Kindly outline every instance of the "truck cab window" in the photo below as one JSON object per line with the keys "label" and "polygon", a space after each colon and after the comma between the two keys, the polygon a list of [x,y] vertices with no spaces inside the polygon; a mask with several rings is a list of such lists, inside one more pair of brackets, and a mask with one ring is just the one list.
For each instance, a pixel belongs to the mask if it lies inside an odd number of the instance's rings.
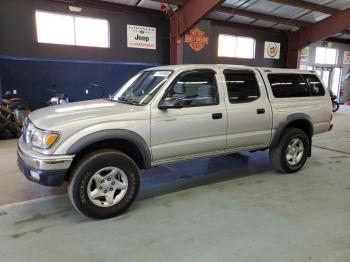
{"label": "truck cab window", "polygon": [[217,84],[215,76],[215,72],[208,70],[199,70],[197,71],[187,72],[178,78],[168,92],[167,91],[166,97],[171,98],[179,98],[183,100],[183,107],[203,106],[214,105],[218,104],[219,101],[218,96],[218,91]]}
{"label": "truck cab window", "polygon": [[258,84],[254,73],[249,71],[245,71],[225,70],[224,72],[228,95],[230,103],[246,103],[251,102],[259,98],[260,92]]}

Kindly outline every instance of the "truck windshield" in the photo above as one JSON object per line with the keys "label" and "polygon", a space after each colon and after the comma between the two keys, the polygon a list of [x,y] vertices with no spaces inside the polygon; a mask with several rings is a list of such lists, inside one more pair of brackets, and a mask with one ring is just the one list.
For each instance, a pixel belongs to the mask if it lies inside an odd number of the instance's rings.
{"label": "truck windshield", "polygon": [[168,79],[172,73],[172,71],[166,70],[148,70],[139,73],[133,77],[120,88],[113,96],[113,100],[118,102],[131,104],[136,105],[146,105],[157,93],[163,85]]}

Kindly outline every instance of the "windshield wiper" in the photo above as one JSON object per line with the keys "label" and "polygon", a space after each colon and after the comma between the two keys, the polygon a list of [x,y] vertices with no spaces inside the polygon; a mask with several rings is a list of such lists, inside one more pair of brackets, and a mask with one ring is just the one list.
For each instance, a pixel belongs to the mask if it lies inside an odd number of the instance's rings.
{"label": "windshield wiper", "polygon": [[139,103],[131,99],[128,99],[124,97],[120,97],[117,99],[112,101],[115,101],[129,104],[138,106],[142,106],[144,104],[139,104]]}

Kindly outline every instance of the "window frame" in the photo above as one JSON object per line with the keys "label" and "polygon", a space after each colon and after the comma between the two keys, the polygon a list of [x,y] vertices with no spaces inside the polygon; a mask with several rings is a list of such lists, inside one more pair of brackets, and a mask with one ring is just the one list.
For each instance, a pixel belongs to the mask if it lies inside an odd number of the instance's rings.
{"label": "window frame", "polygon": [[172,81],[166,89],[162,97],[158,103],[158,107],[159,105],[163,99],[165,99],[168,93],[174,86],[180,78],[184,76],[186,74],[196,72],[209,72],[213,74],[215,79],[216,89],[217,87],[217,96],[216,98],[217,100],[215,104],[199,105],[192,105],[180,107],[183,108],[203,107],[210,106],[215,106],[220,105],[220,93],[218,83],[217,75],[217,71],[214,70],[209,68],[204,68],[202,69],[191,69],[185,70],[179,73]]}
{"label": "window frame", "polygon": [[[100,48],[104,49],[111,48],[111,37],[110,22],[108,19],[104,18],[95,17],[78,15],[62,12],[61,14],[60,12],[48,11],[39,9],[35,9],[34,15],[34,19],[36,38],[36,43],[41,44],[55,45],[68,46],[80,47],[95,48]],[[73,18],[74,44],[65,44],[49,42],[39,42],[38,39],[38,27],[36,15],[37,12],[56,15],[70,16]],[[75,17],[94,19],[99,20],[103,20],[107,22],[108,36],[108,46],[106,47],[97,46],[77,45],[76,28],[76,22]]]}
{"label": "window frame", "polygon": [[[235,35],[225,34],[218,34],[218,42],[217,55],[218,57],[229,58],[242,59],[251,60],[256,58],[256,39],[252,37],[246,36]],[[252,39],[253,41],[253,54],[252,58],[240,57],[237,56],[237,39],[239,38],[243,38]],[[236,41],[235,50],[234,49],[235,56],[220,55],[219,53],[220,45],[220,35],[232,37],[234,37]]]}
{"label": "window frame", "polygon": [[[317,46],[315,50],[315,54],[314,61],[315,59],[315,64],[320,65],[336,65],[338,63],[339,57],[339,49],[331,47],[329,47]],[[334,63],[328,64],[330,63],[325,63],[325,62],[327,55],[327,50],[331,50],[330,49],[337,51],[336,52],[335,60]],[[316,58],[317,54],[317,49],[324,49],[325,51],[325,53],[323,59],[323,63],[319,63],[319,60],[318,62],[316,61],[317,57]]]}
{"label": "window frame", "polygon": [[[230,104],[234,105],[237,104],[242,104],[251,103],[256,101],[261,98],[261,88],[260,88],[256,72],[252,70],[246,69],[248,70],[242,69],[236,69],[238,70],[232,69],[224,69],[222,73],[223,73],[225,85],[226,86],[227,98]],[[245,102],[239,102],[235,103],[231,102],[229,95],[229,92],[227,83],[226,76],[225,72],[231,72],[235,73],[238,72],[244,73],[248,73],[252,74],[255,78],[258,90],[258,94],[259,94],[257,98],[251,101]]]}

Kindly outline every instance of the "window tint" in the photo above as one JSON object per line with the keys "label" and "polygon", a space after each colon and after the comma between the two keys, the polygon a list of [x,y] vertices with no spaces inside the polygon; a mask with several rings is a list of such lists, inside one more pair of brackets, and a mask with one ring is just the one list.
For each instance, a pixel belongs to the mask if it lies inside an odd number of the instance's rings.
{"label": "window tint", "polygon": [[168,92],[167,91],[166,97],[174,97],[181,98],[183,101],[184,107],[213,105],[218,104],[218,92],[217,85],[214,72],[207,70],[201,70],[197,71],[189,72],[183,74],[180,78],[179,77]]}
{"label": "window tint", "polygon": [[268,77],[272,90],[273,94],[276,98],[299,97],[306,97],[311,96],[311,94],[304,79],[303,79],[301,75],[297,74],[269,74]]}
{"label": "window tint", "polygon": [[305,80],[308,86],[310,91],[313,96],[323,96],[325,95],[325,91],[323,86],[321,82],[317,76],[316,75],[312,75],[304,74],[303,77]]}
{"label": "window tint", "polygon": [[260,92],[258,84],[254,73],[246,71],[239,71],[225,70],[224,72],[227,89],[230,103],[244,103],[251,102],[255,100],[260,97]]}

